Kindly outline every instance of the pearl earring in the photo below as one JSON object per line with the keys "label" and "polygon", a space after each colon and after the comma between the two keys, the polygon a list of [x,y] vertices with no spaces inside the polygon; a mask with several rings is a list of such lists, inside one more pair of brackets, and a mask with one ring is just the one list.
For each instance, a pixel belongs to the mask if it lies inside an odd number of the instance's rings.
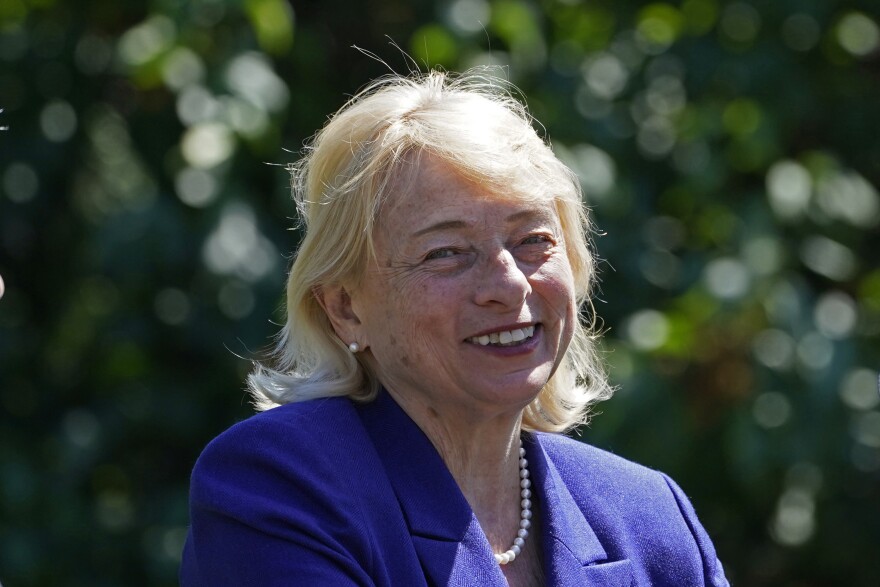
{"label": "pearl earring", "polygon": [[351,353],[355,353],[359,352],[360,348],[359,344],[357,342],[353,342],[348,345],[348,349],[349,349]]}

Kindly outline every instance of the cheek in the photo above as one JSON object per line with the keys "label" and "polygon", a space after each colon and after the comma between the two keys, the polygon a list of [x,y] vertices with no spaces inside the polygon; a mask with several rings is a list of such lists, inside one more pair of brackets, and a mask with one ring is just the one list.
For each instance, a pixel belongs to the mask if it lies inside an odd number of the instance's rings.
{"label": "cheek", "polygon": [[533,287],[560,318],[572,318],[575,313],[575,291],[572,273],[567,263],[561,262],[548,262],[537,272],[531,278]]}

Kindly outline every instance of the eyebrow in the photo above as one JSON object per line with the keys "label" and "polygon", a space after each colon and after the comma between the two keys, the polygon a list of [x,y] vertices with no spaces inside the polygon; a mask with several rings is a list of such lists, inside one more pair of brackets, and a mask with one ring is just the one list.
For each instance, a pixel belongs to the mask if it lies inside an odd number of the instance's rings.
{"label": "eyebrow", "polygon": [[[461,220],[449,220],[438,222],[416,231],[409,236],[416,238],[431,233],[447,230],[463,229],[468,227],[468,223]],[[526,218],[533,217],[545,218],[549,219],[551,216],[542,211],[527,209],[516,212],[505,218],[505,223],[509,224],[514,223]]]}

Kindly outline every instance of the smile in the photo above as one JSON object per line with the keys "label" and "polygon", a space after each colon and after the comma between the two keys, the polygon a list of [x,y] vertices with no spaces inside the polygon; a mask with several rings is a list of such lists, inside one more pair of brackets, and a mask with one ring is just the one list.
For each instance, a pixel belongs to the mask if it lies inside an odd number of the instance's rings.
{"label": "smile", "polygon": [[485,346],[492,344],[496,346],[514,346],[522,341],[530,338],[534,335],[535,329],[534,324],[523,328],[505,331],[494,332],[490,334],[472,337],[467,339],[468,342]]}

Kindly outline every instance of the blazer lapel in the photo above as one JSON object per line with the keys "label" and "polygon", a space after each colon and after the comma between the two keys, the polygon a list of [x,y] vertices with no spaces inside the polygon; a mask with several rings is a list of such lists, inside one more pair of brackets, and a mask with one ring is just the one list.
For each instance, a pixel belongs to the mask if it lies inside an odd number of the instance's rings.
{"label": "blazer lapel", "polygon": [[540,435],[526,435],[526,447],[533,484],[532,490],[539,499],[546,584],[562,587],[601,586],[605,587],[632,586],[633,578],[631,564],[628,560],[610,561],[598,538],[561,478],[558,471],[540,444]]}
{"label": "blazer lapel", "polygon": [[506,585],[503,575],[493,558],[491,548],[470,507],[436,450],[421,430],[395,402],[386,391],[382,390],[375,401],[358,405],[358,411],[378,453],[393,488],[410,530],[414,547],[429,584],[449,586],[484,585],[488,587]]}

